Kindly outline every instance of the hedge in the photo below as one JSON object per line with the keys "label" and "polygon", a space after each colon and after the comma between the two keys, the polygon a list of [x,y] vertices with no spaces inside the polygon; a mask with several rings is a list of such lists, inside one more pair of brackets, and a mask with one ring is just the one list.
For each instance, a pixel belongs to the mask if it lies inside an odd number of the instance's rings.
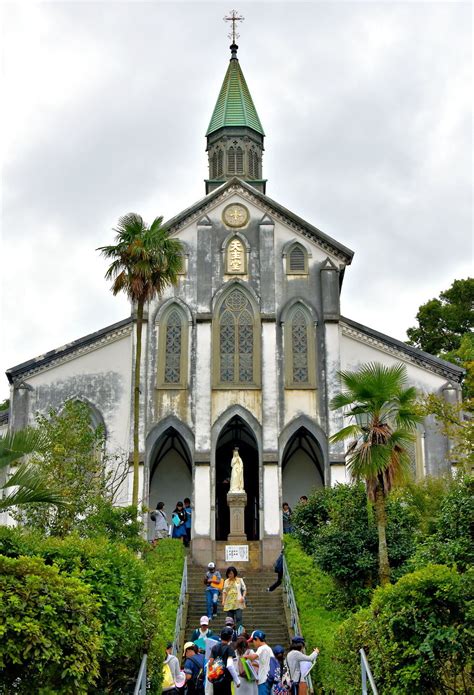
{"label": "hedge", "polygon": [[16,693],[63,693],[69,695],[86,693],[96,681],[99,671],[99,655],[102,647],[101,626],[98,616],[100,605],[87,585],[78,579],[61,575],[57,567],[47,567],[43,559],[22,557],[17,560],[0,556],[0,693]]}
{"label": "hedge", "polygon": [[127,693],[137,675],[142,655],[146,651],[149,655],[149,673],[153,686],[152,692],[158,692],[160,685],[164,643],[172,638],[181,582],[184,557],[183,543],[171,539],[162,541],[142,559],[122,545],[109,542],[106,538],[84,539],[72,535],[63,540],[55,538],[45,539],[23,529],[0,528],[0,552],[11,557],[22,555],[34,555],[42,557],[46,564],[54,565],[62,575],[77,577],[89,587],[99,602],[98,614],[102,644],[99,656],[99,674],[94,693]]}
{"label": "hedge", "polygon": [[470,627],[473,623],[473,582],[472,571],[462,575],[443,565],[431,565],[403,577],[395,584],[376,590],[370,607],[355,614],[342,624],[336,636],[339,648],[335,655],[340,667],[340,690],[348,695],[360,692],[360,677],[354,679],[354,674],[358,672],[358,649],[364,647],[380,694],[401,695],[416,695],[473,692],[472,670],[473,638]]}

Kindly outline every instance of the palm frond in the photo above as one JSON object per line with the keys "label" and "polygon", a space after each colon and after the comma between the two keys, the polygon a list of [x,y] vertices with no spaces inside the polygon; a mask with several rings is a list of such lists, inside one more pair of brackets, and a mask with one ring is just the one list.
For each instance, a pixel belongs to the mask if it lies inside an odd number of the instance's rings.
{"label": "palm frond", "polygon": [[37,503],[45,503],[57,505],[63,505],[67,503],[60,493],[52,488],[45,476],[39,471],[37,466],[33,464],[25,463],[20,465],[10,478],[1,486],[0,490],[7,490],[11,488],[18,488],[7,495],[0,499],[0,512],[13,506]]}
{"label": "palm frond", "polygon": [[25,455],[30,454],[36,451],[41,451],[45,443],[45,439],[40,430],[32,428],[26,428],[23,430],[10,433],[0,437],[0,468],[3,468]]}
{"label": "palm frond", "polygon": [[349,425],[343,428],[329,438],[329,441],[332,443],[343,441],[349,438],[357,438],[361,436],[362,430],[358,424],[352,424],[354,425]]}

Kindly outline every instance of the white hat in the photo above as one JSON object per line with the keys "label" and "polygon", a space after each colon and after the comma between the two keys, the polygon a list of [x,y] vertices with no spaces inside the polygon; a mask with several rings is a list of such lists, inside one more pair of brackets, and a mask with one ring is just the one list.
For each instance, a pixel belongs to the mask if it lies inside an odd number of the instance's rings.
{"label": "white hat", "polygon": [[210,562],[209,564],[208,562],[208,569],[213,569],[215,568],[215,564],[214,562]]}
{"label": "white hat", "polygon": [[208,625],[209,623],[209,619],[207,615],[205,615],[200,618],[200,624],[203,625]]}

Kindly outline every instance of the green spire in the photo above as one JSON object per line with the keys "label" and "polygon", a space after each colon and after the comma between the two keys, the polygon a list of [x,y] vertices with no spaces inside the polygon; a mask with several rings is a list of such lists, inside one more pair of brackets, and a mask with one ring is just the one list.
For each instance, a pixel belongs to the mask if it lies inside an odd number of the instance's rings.
{"label": "green spire", "polygon": [[231,47],[232,55],[213,113],[206,136],[221,128],[231,126],[245,126],[251,128],[263,136],[264,132],[243,74],[237,58],[237,47],[234,43]]}

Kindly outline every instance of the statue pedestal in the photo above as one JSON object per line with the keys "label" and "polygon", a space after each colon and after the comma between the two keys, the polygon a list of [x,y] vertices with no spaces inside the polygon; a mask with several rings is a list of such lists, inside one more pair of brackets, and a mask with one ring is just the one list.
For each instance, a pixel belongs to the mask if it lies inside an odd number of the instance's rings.
{"label": "statue pedestal", "polygon": [[245,509],[247,502],[247,494],[244,492],[229,492],[227,495],[227,501],[230,511],[230,533],[228,536],[228,541],[236,544],[247,541],[247,537],[245,533]]}

